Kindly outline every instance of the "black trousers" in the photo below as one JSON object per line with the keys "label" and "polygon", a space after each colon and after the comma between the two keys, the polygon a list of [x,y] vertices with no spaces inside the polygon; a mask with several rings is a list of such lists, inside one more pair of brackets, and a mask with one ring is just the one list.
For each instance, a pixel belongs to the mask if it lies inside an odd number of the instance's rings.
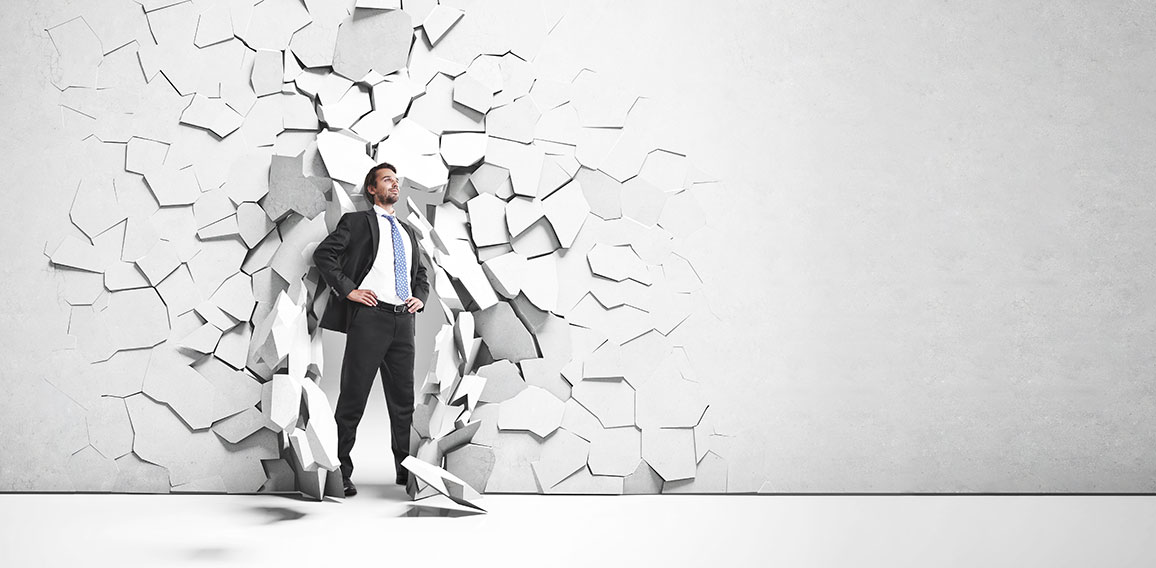
{"label": "black trousers", "polygon": [[338,455],[343,476],[349,478],[354,469],[350,454],[356,439],[356,430],[362,418],[375,374],[380,370],[391,427],[391,444],[397,474],[407,472],[400,464],[409,453],[412,418],[414,407],[415,315],[407,312],[395,313],[359,304],[351,313],[341,375],[340,391],[335,414],[338,438]]}

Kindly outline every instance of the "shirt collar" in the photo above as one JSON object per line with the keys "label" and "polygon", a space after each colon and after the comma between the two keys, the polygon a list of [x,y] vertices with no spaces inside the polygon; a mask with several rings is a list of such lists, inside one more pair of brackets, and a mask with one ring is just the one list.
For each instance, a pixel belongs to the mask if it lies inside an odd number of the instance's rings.
{"label": "shirt collar", "polygon": [[[375,214],[379,217],[383,215],[390,215],[383,208],[376,204],[374,204],[373,207]],[[393,216],[396,218],[396,208]]]}

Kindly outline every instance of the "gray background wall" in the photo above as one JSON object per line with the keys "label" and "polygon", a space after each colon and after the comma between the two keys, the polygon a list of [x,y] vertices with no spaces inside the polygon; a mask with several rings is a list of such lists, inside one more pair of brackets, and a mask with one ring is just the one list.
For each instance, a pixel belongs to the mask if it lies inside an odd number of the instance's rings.
{"label": "gray background wall", "polygon": [[[683,325],[698,342],[687,350],[711,394],[711,411],[730,465],[730,490],[825,491],[1152,491],[1154,486],[1153,309],[1153,152],[1156,140],[1154,9],[1144,4],[1089,7],[1077,2],[890,3],[887,10],[810,2],[643,2],[579,2],[555,30],[537,63],[566,77],[587,66],[646,96],[668,123],[671,148],[686,152],[695,164],[722,180],[701,207],[713,231],[693,261],[715,295],[712,317],[697,317]],[[4,77],[3,159],[5,218],[0,224],[3,410],[0,414],[0,489],[27,489],[66,484],[61,447],[85,443],[79,410],[44,378],[70,370],[58,355],[69,317],[42,249],[68,223],[67,207],[81,173],[92,161],[81,142],[63,140],[55,90],[47,79],[52,45],[43,29],[76,15],[84,2],[7,0],[0,24],[0,76]]]}

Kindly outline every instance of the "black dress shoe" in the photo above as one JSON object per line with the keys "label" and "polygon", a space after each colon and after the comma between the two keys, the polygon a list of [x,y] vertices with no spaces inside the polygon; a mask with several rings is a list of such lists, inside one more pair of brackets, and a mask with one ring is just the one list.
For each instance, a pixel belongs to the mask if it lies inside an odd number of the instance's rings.
{"label": "black dress shoe", "polygon": [[349,497],[357,494],[357,489],[353,482],[352,482],[350,478],[343,478],[344,496]]}

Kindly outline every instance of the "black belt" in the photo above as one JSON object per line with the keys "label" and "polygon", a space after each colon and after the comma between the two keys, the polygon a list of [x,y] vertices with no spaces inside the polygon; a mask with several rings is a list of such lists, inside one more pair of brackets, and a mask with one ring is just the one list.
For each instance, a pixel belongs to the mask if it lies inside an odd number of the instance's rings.
{"label": "black belt", "polygon": [[404,305],[395,305],[383,302],[379,302],[373,306],[365,306],[392,313],[408,313],[408,306]]}

